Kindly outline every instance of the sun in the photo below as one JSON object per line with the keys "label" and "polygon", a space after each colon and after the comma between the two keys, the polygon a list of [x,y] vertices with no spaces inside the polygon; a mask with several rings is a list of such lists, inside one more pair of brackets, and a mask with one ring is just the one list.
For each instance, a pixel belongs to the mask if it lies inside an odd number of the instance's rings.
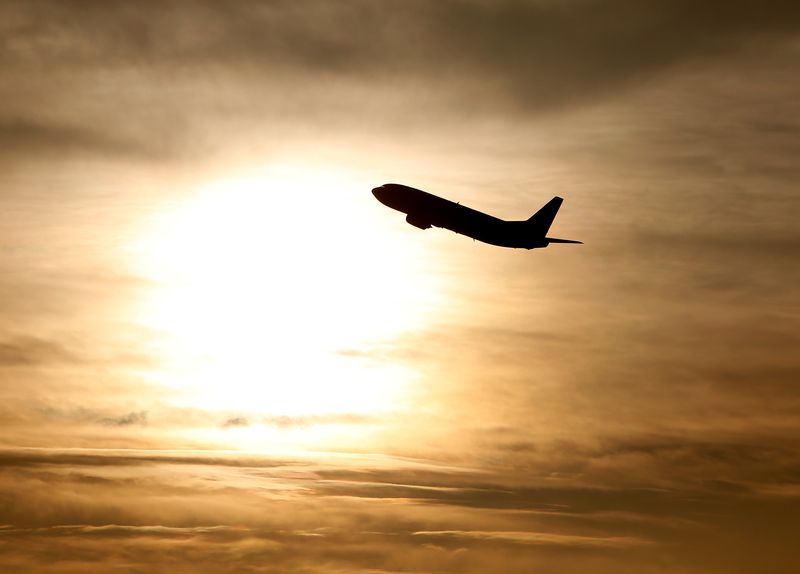
{"label": "sun", "polygon": [[239,177],[221,179],[198,190],[149,221],[133,249],[133,266],[152,285],[137,311],[139,321],[159,334],[159,367],[150,372],[150,377],[178,392],[179,404],[206,409],[242,410],[291,416],[333,413],[377,413],[397,409],[414,374],[382,357],[374,351],[403,333],[422,327],[436,306],[440,288],[426,268],[428,260],[405,235],[405,230],[390,224],[369,192],[376,183],[352,173],[319,166],[282,164],[270,166]]}

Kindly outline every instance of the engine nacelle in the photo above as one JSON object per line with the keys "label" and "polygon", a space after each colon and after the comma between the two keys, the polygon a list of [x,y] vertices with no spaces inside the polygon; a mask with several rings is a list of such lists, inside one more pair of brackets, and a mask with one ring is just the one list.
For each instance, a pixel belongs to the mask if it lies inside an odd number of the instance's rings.
{"label": "engine nacelle", "polygon": [[423,218],[415,217],[410,214],[406,218],[406,222],[412,225],[421,229],[427,229],[431,227],[431,223]]}

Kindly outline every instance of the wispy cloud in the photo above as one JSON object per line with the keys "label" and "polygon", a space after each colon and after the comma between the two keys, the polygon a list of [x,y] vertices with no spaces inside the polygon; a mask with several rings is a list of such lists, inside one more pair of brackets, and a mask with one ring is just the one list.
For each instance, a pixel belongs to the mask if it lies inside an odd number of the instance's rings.
{"label": "wispy cloud", "polygon": [[[116,563],[121,558],[109,548],[96,547],[92,541],[115,540],[115,548],[138,552],[141,544],[157,544],[166,549],[178,543],[192,545],[196,554],[212,560],[222,546],[268,550],[276,569],[290,572],[294,567],[315,568],[332,561],[344,570],[363,567],[378,555],[391,562],[404,553],[417,554],[421,571],[435,567],[443,555],[465,550],[481,555],[516,547],[523,564],[536,564],[541,549],[565,558],[576,550],[600,557],[625,550],[630,560],[646,565],[666,545],[689,553],[720,544],[744,533],[753,508],[758,507],[777,521],[769,532],[780,537],[780,524],[795,512],[798,501],[791,497],[715,488],[701,491],[691,485],[665,490],[590,488],[572,481],[540,476],[538,489],[503,472],[471,471],[418,461],[367,456],[278,459],[232,453],[91,452],[28,451],[3,451],[4,480],[0,481],[0,496],[14,495],[0,515],[0,540],[23,562],[32,566],[45,559],[35,551],[43,537],[63,559],[90,551],[94,561]],[[447,571],[481,571],[457,561],[441,566]],[[254,567],[260,553],[243,553],[239,567]],[[719,527],[719,513],[725,525],[712,541],[701,534]],[[136,564],[149,564],[147,553],[134,559]],[[86,519],[80,524],[73,521],[78,514]],[[775,559],[789,560],[783,553]]]}
{"label": "wispy cloud", "polygon": [[101,419],[101,423],[107,426],[114,426],[121,427],[133,425],[142,425],[147,423],[148,414],[147,411],[139,411],[137,412],[131,412],[120,416]]}
{"label": "wispy cloud", "polygon": [[88,126],[66,125],[55,123],[47,123],[43,120],[36,120],[17,118],[0,118],[0,145],[3,149],[0,159],[24,159],[33,155],[51,160],[55,157],[59,160],[80,155],[110,158],[120,157],[128,159],[156,159],[156,155],[151,153],[152,147],[121,135],[102,132]]}
{"label": "wispy cloud", "polygon": [[73,352],[57,342],[37,337],[20,337],[0,341],[0,366],[29,366],[58,363],[70,363],[81,360]]}
{"label": "wispy cloud", "polygon": [[506,542],[529,545],[556,545],[616,548],[625,548],[647,544],[648,542],[639,538],[627,537],[593,537],[531,532],[504,532],[482,531],[420,531],[412,534],[416,536],[431,539],[442,538],[456,540],[482,540]]}

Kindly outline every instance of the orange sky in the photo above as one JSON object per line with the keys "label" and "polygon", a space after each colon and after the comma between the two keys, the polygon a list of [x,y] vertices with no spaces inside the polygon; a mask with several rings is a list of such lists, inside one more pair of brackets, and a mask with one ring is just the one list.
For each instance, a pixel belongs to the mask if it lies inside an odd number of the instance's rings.
{"label": "orange sky", "polygon": [[[10,0],[0,4],[0,478],[0,570],[12,572],[217,572],[410,574],[499,572],[711,574],[799,571],[795,540],[800,512],[800,265],[798,176],[800,151],[800,5],[778,0],[724,3],[654,0],[371,2],[142,1],[137,3]],[[370,189],[387,181],[411,185],[506,219],[526,219],[555,194],[565,198],[552,234],[585,242],[532,251],[496,248],[436,228],[422,232],[373,199]]]}

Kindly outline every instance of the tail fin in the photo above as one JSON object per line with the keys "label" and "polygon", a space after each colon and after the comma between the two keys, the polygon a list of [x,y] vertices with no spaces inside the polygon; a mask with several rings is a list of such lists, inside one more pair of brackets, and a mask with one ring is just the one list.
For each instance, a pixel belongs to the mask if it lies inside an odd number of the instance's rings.
{"label": "tail fin", "polygon": [[549,229],[563,201],[562,197],[554,197],[531,217],[527,221],[529,225],[533,228],[535,234],[540,235],[544,237]]}

